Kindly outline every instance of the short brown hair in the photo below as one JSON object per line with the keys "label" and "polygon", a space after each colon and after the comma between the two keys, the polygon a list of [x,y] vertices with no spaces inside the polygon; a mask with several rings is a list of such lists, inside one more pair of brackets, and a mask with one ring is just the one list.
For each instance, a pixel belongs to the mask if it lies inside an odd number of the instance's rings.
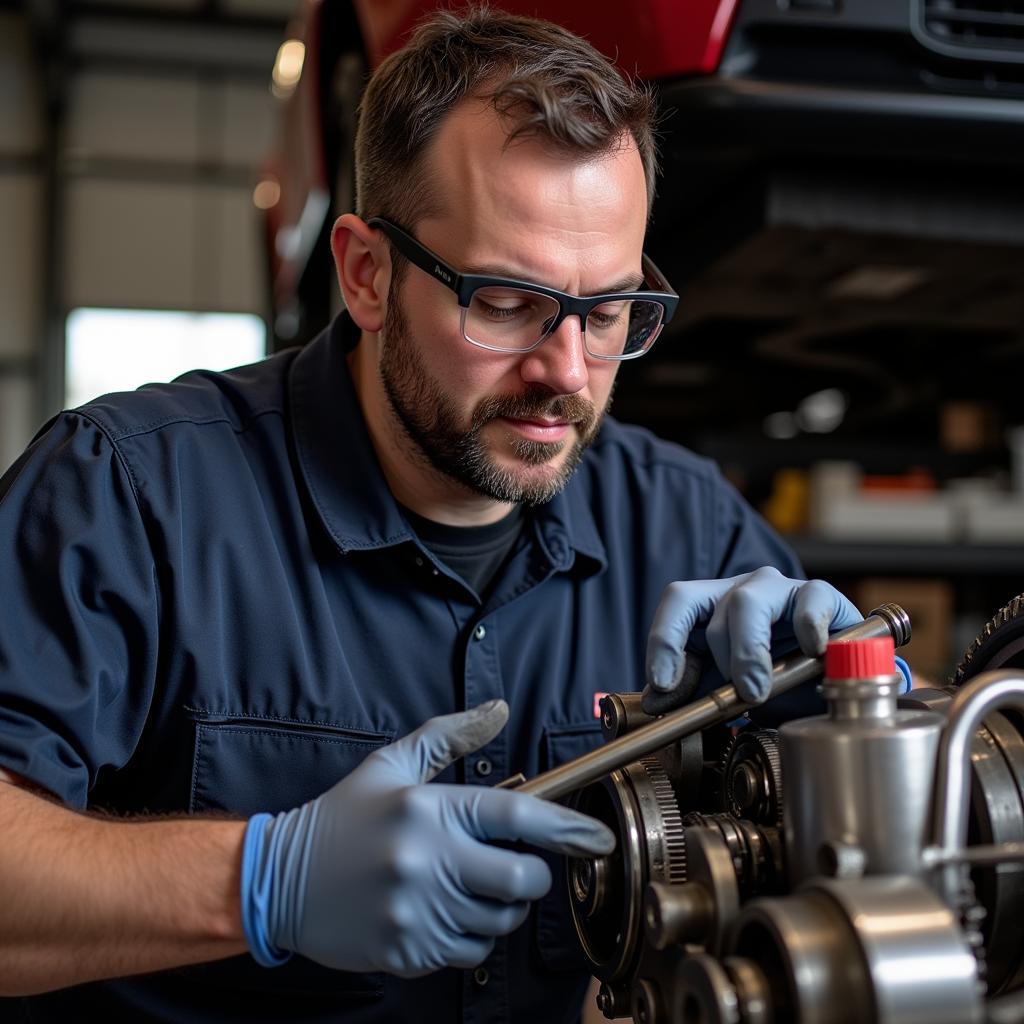
{"label": "short brown hair", "polygon": [[478,93],[489,99],[508,126],[508,144],[519,138],[537,138],[558,151],[584,156],[615,150],[628,132],[638,147],[644,169],[650,213],[657,167],[654,127],[655,102],[651,89],[623,76],[611,62],[580,37],[551,22],[476,7],[460,12],[438,11],[419,23],[406,45],[385,59],[370,79],[360,106],[356,146],[356,206],[360,217],[387,216],[409,229],[439,205],[425,174],[421,156],[448,112],[466,97]]}

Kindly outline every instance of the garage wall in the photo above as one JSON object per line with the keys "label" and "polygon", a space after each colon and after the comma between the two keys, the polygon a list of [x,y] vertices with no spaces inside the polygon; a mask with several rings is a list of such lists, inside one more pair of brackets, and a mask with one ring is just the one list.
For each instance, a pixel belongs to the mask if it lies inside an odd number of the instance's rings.
{"label": "garage wall", "polygon": [[24,20],[19,14],[0,13],[0,226],[0,395],[0,467],[6,467],[29,439],[35,422],[36,360],[39,335],[39,305],[40,227],[42,196],[40,181],[42,122],[40,98],[33,71],[31,45]]}
{"label": "garage wall", "polygon": [[[119,7],[73,4],[61,36],[68,55],[62,118],[55,125],[44,117],[41,82],[48,55],[24,14],[0,13],[0,367],[0,470],[8,467],[42,421],[58,409],[62,392],[62,323],[68,312],[79,305],[268,314],[260,218],[251,196],[276,129],[278,108],[269,86],[274,56],[295,6],[292,0],[229,0],[210,19],[210,7],[179,0],[130,0]],[[47,146],[56,143],[56,193],[46,192]],[[52,245],[45,244],[53,217]]]}

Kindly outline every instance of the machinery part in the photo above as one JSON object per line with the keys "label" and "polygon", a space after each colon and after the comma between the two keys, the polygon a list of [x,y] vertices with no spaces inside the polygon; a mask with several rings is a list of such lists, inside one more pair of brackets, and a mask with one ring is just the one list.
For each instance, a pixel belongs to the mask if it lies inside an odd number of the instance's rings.
{"label": "machinery part", "polygon": [[[1024,794],[1020,785],[1024,774],[1024,741],[1007,718],[996,712],[988,716],[971,739],[971,804],[969,814],[967,840],[970,845],[1015,843],[1024,840]],[[985,977],[993,992],[1001,991],[1018,981],[1024,950],[1024,938],[1020,926],[1024,908],[1024,874],[1015,863],[978,866],[970,872],[971,892],[977,901],[965,902],[964,915],[972,915],[971,928],[979,934],[978,953],[984,956]]]}
{"label": "machinery part", "polygon": [[579,794],[574,806],[608,825],[619,838],[615,851],[604,858],[571,860],[569,871],[570,903],[578,936],[599,980],[617,983],[628,976],[638,957],[643,893],[650,880],[677,885],[686,879],[687,853],[680,811],[668,778],[657,758],[646,758],[616,772]]}
{"label": "machinery part", "polygon": [[783,814],[789,882],[793,886],[822,873],[822,848],[856,847],[864,854],[866,874],[919,874],[923,869],[921,854],[928,840],[936,754],[944,719],[937,711],[898,709],[897,700],[902,678],[895,674],[891,649],[876,651],[866,643],[862,652],[851,644],[829,643],[828,656],[832,664],[862,660],[867,674],[886,669],[884,674],[845,678],[846,669],[839,667],[836,678],[826,677],[822,691],[828,703],[828,715],[790,721],[781,726],[782,760],[785,765]]}
{"label": "machinery part", "polygon": [[[940,852],[949,854],[961,850],[967,843],[972,759],[971,754],[974,734],[987,716],[1007,705],[1024,706],[1024,676],[1012,671],[992,671],[973,678],[958,691],[950,707],[948,723],[940,744],[936,784],[933,841]],[[951,863],[940,869],[940,886],[949,901],[954,902],[962,886],[963,866]]]}
{"label": "machinery part", "polygon": [[739,909],[739,893],[733,860],[726,843],[715,830],[695,825],[685,830],[688,855],[688,880],[680,885],[649,883],[644,894],[644,923],[648,941],[655,949],[663,950],[676,943],[702,946],[714,952],[721,951],[728,930]]}
{"label": "machinery part", "polygon": [[701,886],[711,898],[712,910],[702,945],[711,953],[719,953],[723,950],[726,937],[739,911],[740,894],[736,870],[728,845],[718,832],[712,829],[693,825],[685,830],[688,861],[687,872],[687,885]]}
{"label": "machinery part", "polygon": [[[974,768],[985,764],[985,758],[973,758],[977,733],[984,721],[989,735],[1006,731],[992,713],[1006,706],[1024,707],[1024,676],[1011,669],[984,673],[968,681],[957,693],[950,706],[948,723],[940,744],[936,782],[933,842],[939,854],[949,860],[936,872],[935,885],[950,905],[964,904],[963,895],[971,884],[966,864],[954,861],[957,855],[968,844],[971,806],[969,801]],[[996,958],[996,972],[991,972],[993,990],[998,991],[1014,980],[1020,969],[1020,959],[1006,966],[1003,960]],[[1006,918],[999,916],[1004,909],[996,905],[990,932]],[[1021,795],[1016,775],[1012,779],[1019,810]],[[999,762],[991,759],[988,764],[995,772]]]}
{"label": "machinery part", "polygon": [[701,800],[705,766],[704,759],[704,749],[705,733],[698,732],[677,741],[658,751],[656,755],[660,761],[674,788],[680,806],[693,806]]}
{"label": "machinery part", "polygon": [[782,825],[782,778],[780,746],[777,731],[772,729],[751,729],[740,733],[728,755],[723,772],[723,809],[739,818],[766,825]]}
{"label": "machinery part", "polygon": [[635,983],[632,991],[631,1006],[633,1018],[636,1024],[668,1024],[667,1015],[662,998],[656,986],[652,981],[645,979]]}
{"label": "machinery part", "polygon": [[652,717],[643,710],[641,703],[642,693],[627,692],[625,693],[609,693],[602,697],[599,705],[601,712],[601,726],[603,738],[607,742],[652,721]]}
{"label": "machinery part", "polygon": [[627,1015],[631,1006],[629,992],[620,985],[613,985],[606,982],[601,984],[596,1001],[597,1007],[604,1016],[610,1019]]}
{"label": "machinery part", "polygon": [[784,870],[781,836],[778,829],[762,827],[725,813],[707,814],[692,812],[684,817],[683,822],[685,826],[698,825],[716,830],[727,844],[740,890],[743,897],[775,891],[783,880]]}
{"label": "machinery part", "polygon": [[644,921],[648,941],[657,950],[663,950],[674,944],[703,944],[712,930],[715,911],[712,894],[701,884],[694,882],[677,885],[667,885],[656,882],[649,882],[644,897]]}
{"label": "machinery part", "polygon": [[792,896],[753,900],[741,913],[735,929],[734,953],[758,965],[769,983],[773,1020],[817,1024],[858,1024],[866,1020],[881,1024],[976,1024],[982,1020],[982,999],[973,955],[950,908],[921,879],[905,876],[877,876],[847,881],[816,880]]}
{"label": "machinery part", "polygon": [[1024,670],[1024,594],[1017,596],[998,611],[985,625],[966,651],[951,681],[953,686],[958,687],[982,672],[998,669],[1018,668]]}
{"label": "machinery part", "polygon": [[[1003,845],[1021,840],[1024,823],[1024,717],[1013,708],[1003,708],[1003,712],[987,716],[970,742],[971,792],[967,840],[972,848],[979,844]],[[987,981],[991,993],[1009,991],[1024,981],[1024,937],[1018,924],[1024,915],[1024,871],[1010,863],[977,864],[972,860],[970,879],[979,902],[985,909],[984,921],[974,925],[982,937]],[[1024,594],[1007,603],[986,623],[966,651],[947,692],[946,700],[951,702],[956,690],[983,672],[999,669],[1024,669]]]}
{"label": "machinery part", "polygon": [[768,982],[758,965],[747,959],[738,957],[728,957],[721,961],[705,954],[695,954],[687,959],[680,968],[678,980],[678,993],[673,1021],[689,1024],[767,1024],[773,1019],[770,1000],[771,996]]}
{"label": "machinery part", "polygon": [[[740,701],[733,686],[726,684],[705,697],[614,740],[580,757],[526,781],[515,775],[499,785],[546,799],[558,799],[640,758],[709,726],[737,717],[748,705]],[[898,605],[888,604],[874,610],[860,623],[834,635],[833,639],[850,640],[891,635],[897,648],[910,639],[910,619]],[[818,677],[822,672],[821,659],[797,654],[782,659],[773,666],[771,695],[775,696]]]}

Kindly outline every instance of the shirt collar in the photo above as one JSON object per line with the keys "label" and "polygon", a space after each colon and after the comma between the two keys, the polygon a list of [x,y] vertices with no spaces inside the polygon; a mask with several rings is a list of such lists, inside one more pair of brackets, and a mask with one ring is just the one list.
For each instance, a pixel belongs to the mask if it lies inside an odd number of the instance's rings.
{"label": "shirt collar", "polygon": [[[296,356],[291,369],[289,385],[292,429],[299,466],[313,505],[329,535],[342,552],[382,548],[414,539],[384,477],[367,430],[345,356],[359,343],[359,330],[344,312],[327,329]],[[576,553],[584,555],[590,564],[577,566],[589,572],[604,569],[607,557],[578,471],[563,491],[534,513],[538,539],[553,569],[563,571],[574,566]]]}

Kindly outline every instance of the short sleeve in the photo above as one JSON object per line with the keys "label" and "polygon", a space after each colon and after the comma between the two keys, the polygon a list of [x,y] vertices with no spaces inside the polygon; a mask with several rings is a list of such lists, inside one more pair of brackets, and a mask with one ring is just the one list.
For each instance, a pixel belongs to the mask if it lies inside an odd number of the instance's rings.
{"label": "short sleeve", "polygon": [[154,560],[128,471],[113,443],[93,421],[80,413],[66,413],[56,418],[0,481],[0,551],[4,552],[0,583],[0,764],[44,787],[70,805],[83,808],[102,768],[124,766],[138,742],[152,698],[157,654],[158,604]]}

